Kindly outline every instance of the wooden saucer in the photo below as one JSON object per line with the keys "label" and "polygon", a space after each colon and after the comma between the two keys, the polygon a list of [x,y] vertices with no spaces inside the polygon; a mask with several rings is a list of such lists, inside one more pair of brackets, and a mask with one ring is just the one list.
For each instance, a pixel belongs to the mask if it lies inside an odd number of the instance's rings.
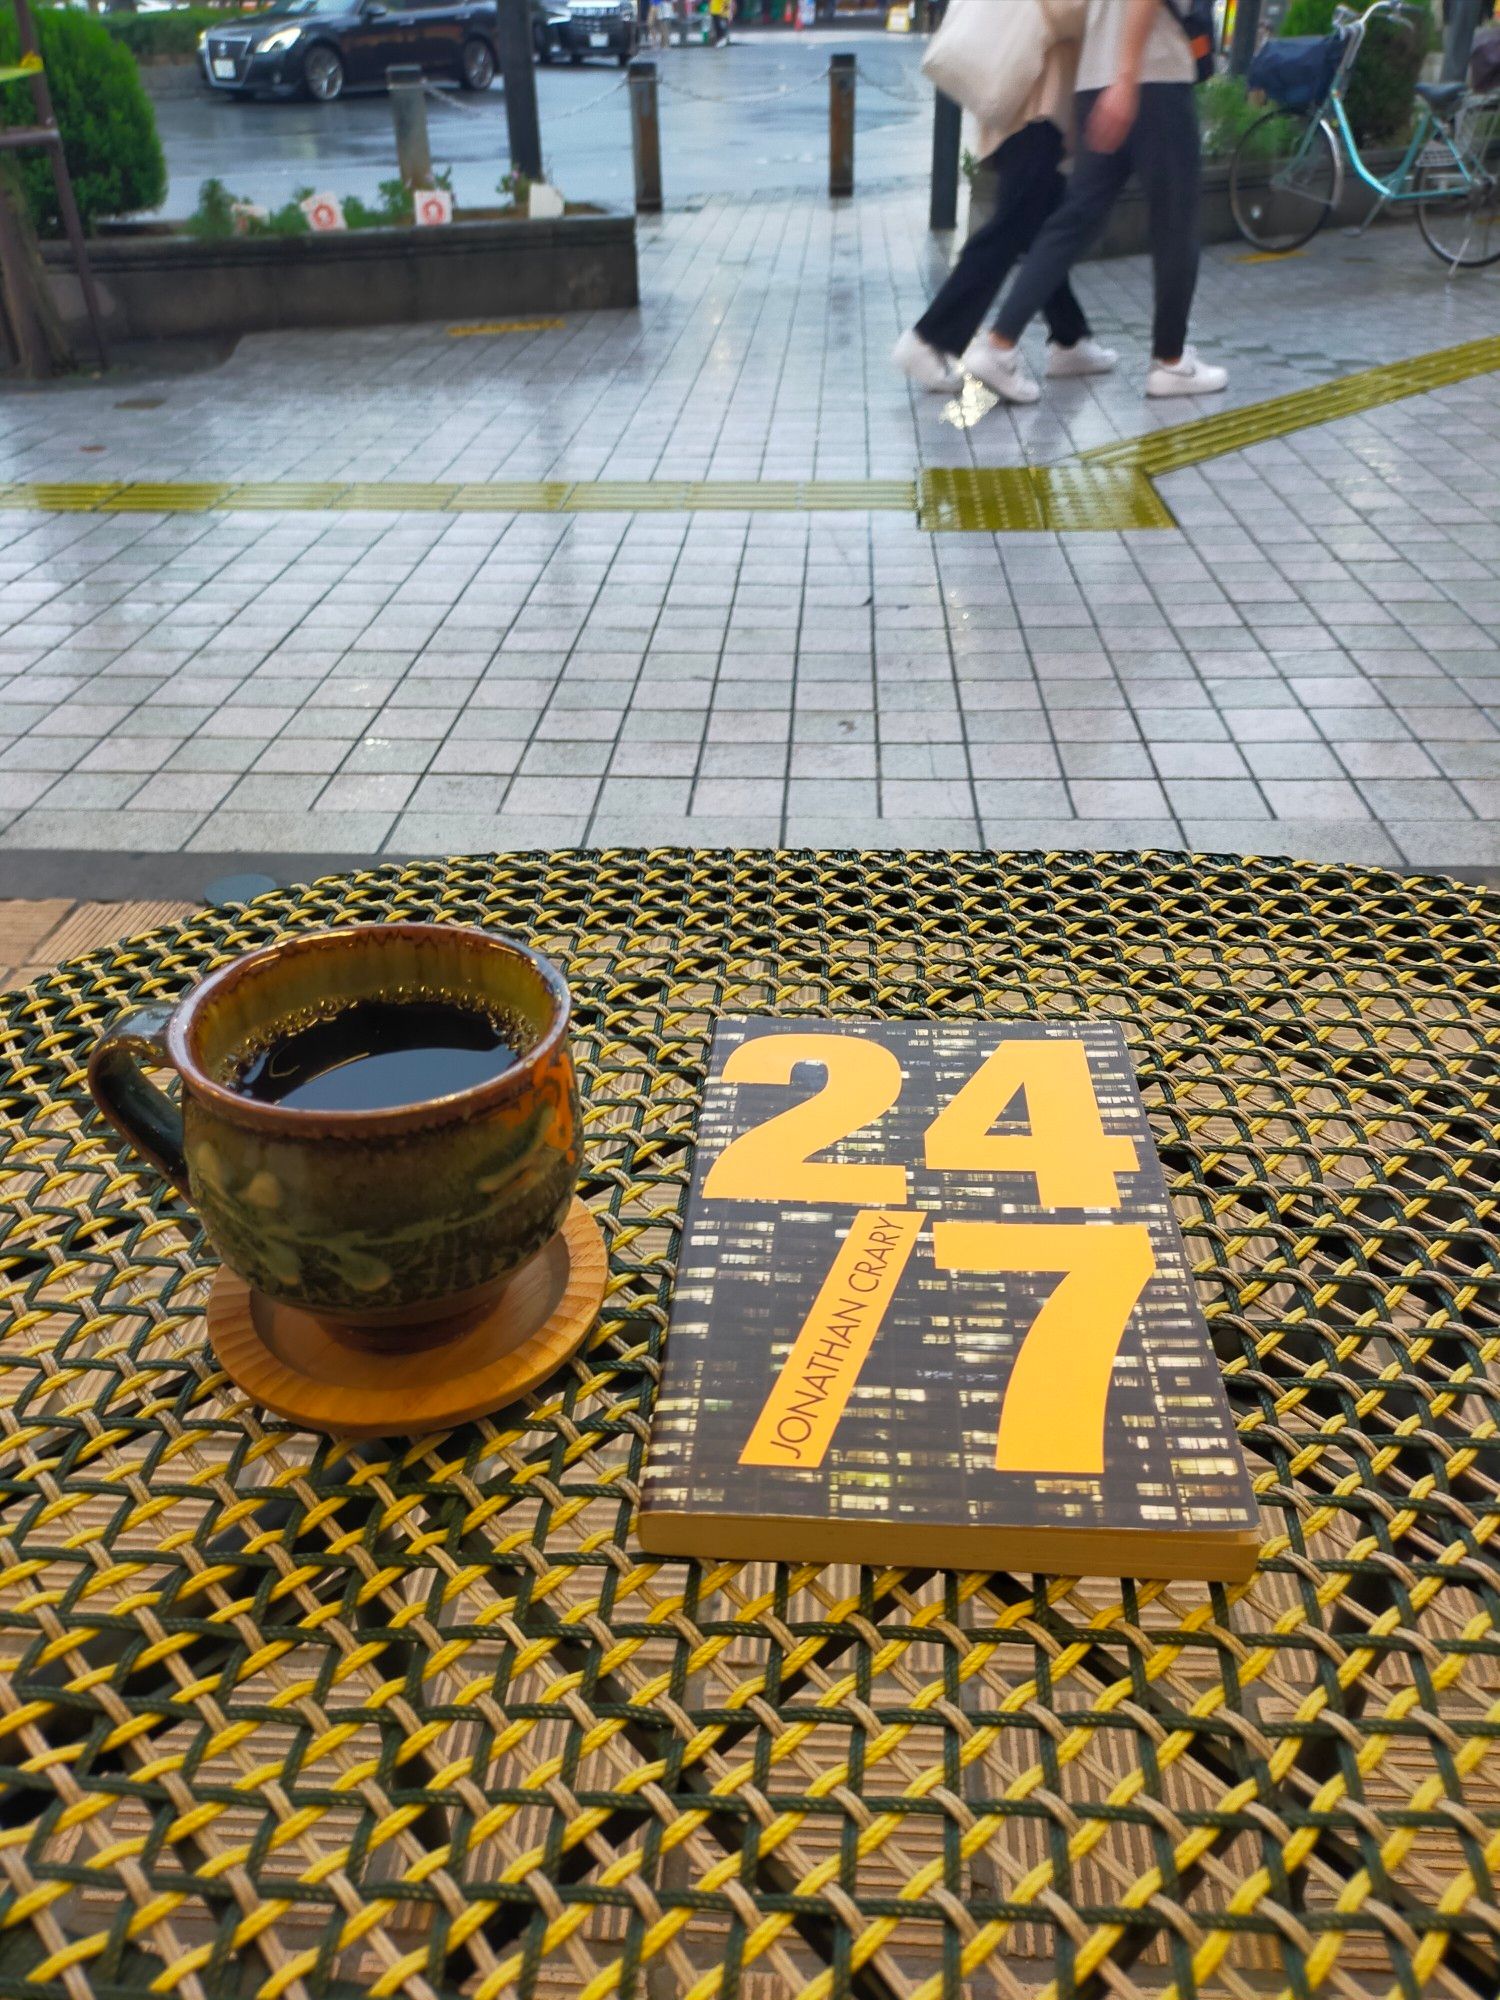
{"label": "wooden saucer", "polygon": [[354,1328],[343,1336],[310,1314],[270,1301],[224,1266],[214,1281],[207,1309],[208,1338],[222,1367],[238,1386],[266,1408],[305,1427],[348,1436],[409,1435],[450,1427],[485,1415],[529,1392],[572,1356],[594,1324],[605,1286],[608,1262],[599,1226],[582,1200],[575,1198],[561,1230],[506,1285],[488,1308],[454,1323],[454,1333],[405,1350],[368,1344]]}

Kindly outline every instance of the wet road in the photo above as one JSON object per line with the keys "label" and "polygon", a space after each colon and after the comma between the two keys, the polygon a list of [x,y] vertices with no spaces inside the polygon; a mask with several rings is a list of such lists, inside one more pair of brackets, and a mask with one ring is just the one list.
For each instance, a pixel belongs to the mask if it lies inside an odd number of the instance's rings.
{"label": "wet road", "polygon": [[[695,46],[660,55],[663,177],[669,206],[700,196],[827,188],[828,56],[841,48],[857,53],[856,182],[868,185],[923,177],[930,161],[931,93],[919,70],[923,41],[874,32],[824,30],[804,35],[751,31],[724,52]],[[391,116],[384,94],[350,97],[328,106],[304,102],[241,102],[200,93],[160,99],[156,112],[171,176],[165,214],[183,216],[195,207],[200,182],[214,174],[236,195],[274,207],[303,185],[368,198],[395,171]],[[569,198],[621,204],[632,198],[629,135],[623,73],[611,62],[537,70],[544,152],[550,176]],[[503,95],[498,85],[480,97],[445,91],[429,108],[434,164],[450,167],[459,204],[491,201],[508,162]]]}

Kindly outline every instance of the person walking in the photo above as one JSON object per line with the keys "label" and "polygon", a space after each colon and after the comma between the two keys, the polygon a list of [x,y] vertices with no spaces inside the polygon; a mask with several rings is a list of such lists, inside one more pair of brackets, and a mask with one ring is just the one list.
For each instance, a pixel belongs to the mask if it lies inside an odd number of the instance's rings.
{"label": "person walking", "polygon": [[1227,386],[1227,370],[1203,361],[1185,341],[1199,262],[1200,137],[1194,91],[1197,65],[1173,0],[1089,0],[1077,80],[1076,114],[1081,140],[1068,194],[1040,231],[1001,304],[992,333],[965,355],[966,366],[1007,401],[1031,402],[1038,393],[1018,346],[1029,321],[1051,300],[1073,265],[1100,233],[1133,172],[1142,182],[1147,202],[1155,300],[1151,364],[1144,391],[1150,397],[1193,396],[1219,392]]}
{"label": "person walking", "polygon": [[[981,375],[988,361],[989,341],[976,338],[981,322],[1017,259],[1032,246],[1044,224],[1063,200],[1067,184],[1062,171],[1078,55],[1077,45],[1062,44],[1049,50],[1040,81],[1024,106],[1018,130],[981,130],[984,165],[997,176],[997,201],[993,214],[966,242],[957,261],[923,316],[897,340],[892,360],[918,387],[949,394],[962,386],[964,368]],[[1042,307],[1050,333],[1046,373],[1051,377],[1104,373],[1116,366],[1117,354],[1096,342],[1066,273]]]}
{"label": "person walking", "polygon": [[709,7],[712,35],[712,46],[719,47],[727,45],[729,38],[729,10],[730,0],[709,0]]}

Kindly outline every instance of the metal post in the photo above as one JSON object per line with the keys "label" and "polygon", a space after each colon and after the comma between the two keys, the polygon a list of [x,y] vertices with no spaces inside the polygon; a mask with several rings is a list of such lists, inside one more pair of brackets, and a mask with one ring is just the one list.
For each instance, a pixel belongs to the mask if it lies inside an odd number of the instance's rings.
{"label": "metal post", "polygon": [[511,169],[536,182],[544,179],[528,0],[496,0],[496,22],[499,65],[504,87]]}
{"label": "metal post", "polygon": [[1237,0],[1234,29],[1231,43],[1229,67],[1231,74],[1242,76],[1247,74],[1259,44],[1263,0]]}
{"label": "metal post", "polygon": [[1443,81],[1459,81],[1466,79],[1468,65],[1482,10],[1482,0],[1448,0],[1442,70]]}
{"label": "metal post", "polygon": [[855,105],[856,56],[850,52],[832,55],[829,72],[829,192],[831,198],[852,196],[854,189]]}
{"label": "metal post", "polygon": [[657,78],[657,65],[654,60],[636,57],[627,66],[636,212],[658,214],[663,206]]}
{"label": "metal post", "polygon": [[422,70],[419,65],[395,65],[387,67],[386,76],[393,119],[399,175],[404,185],[410,190],[430,189],[434,186]]}
{"label": "metal post", "polygon": [[960,106],[937,90],[935,97],[933,132],[929,228],[934,231],[946,231],[956,228],[958,195],[962,115]]}

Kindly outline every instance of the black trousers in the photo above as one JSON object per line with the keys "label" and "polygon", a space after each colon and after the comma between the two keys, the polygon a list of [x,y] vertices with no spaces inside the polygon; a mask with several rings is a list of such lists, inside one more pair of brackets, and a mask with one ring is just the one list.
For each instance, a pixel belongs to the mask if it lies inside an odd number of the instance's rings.
{"label": "black trousers", "polygon": [[1081,92],[1075,100],[1080,143],[1067,196],[1042,228],[1003,302],[995,330],[1015,342],[1038,311],[1047,311],[1058,285],[1100,233],[1132,173],[1140,178],[1147,201],[1155,296],[1153,356],[1172,361],[1182,354],[1198,272],[1200,161],[1199,124],[1191,84],[1143,84],[1137,121],[1125,142],[1116,153],[1094,153],[1083,137],[1098,92]]}
{"label": "black trousers", "polygon": [[[1068,182],[1059,169],[1063,153],[1063,136],[1051,121],[1036,121],[1009,137],[987,162],[998,174],[998,198],[994,214],[966,243],[954,267],[914,330],[940,352],[960,355],[969,344],[1015,261],[1030,247],[1064,196]],[[1070,347],[1089,334],[1089,325],[1064,272],[1042,306],[1054,342]]]}

